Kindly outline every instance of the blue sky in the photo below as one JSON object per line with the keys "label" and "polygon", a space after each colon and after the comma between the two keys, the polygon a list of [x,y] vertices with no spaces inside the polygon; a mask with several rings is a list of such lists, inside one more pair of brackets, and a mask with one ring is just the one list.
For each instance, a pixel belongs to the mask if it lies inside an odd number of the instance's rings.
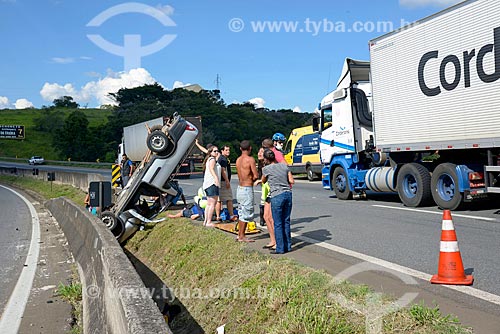
{"label": "blue sky", "polygon": [[[342,1],[334,0],[284,1],[254,0],[245,2],[224,0],[212,1],[190,0],[128,2],[124,1],[28,0],[0,0],[0,29],[2,45],[0,68],[0,108],[12,108],[39,107],[52,104],[53,99],[63,95],[72,95],[81,106],[95,107],[110,103],[106,94],[122,87],[133,87],[148,83],[158,82],[168,89],[189,84],[198,84],[207,89],[214,89],[219,74],[221,94],[226,103],[250,101],[271,109],[288,108],[303,112],[312,112],[325,94],[334,88],[345,57],[369,61],[368,41],[398,27],[404,22],[411,23],[460,1],[454,0],[394,0],[378,1],[370,0]],[[164,38],[171,40],[169,44],[151,48],[149,56],[137,55],[139,48],[131,47],[117,55],[111,53],[109,44],[119,47],[124,45],[125,34],[143,48]],[[108,45],[94,43],[87,35],[100,36]]]}

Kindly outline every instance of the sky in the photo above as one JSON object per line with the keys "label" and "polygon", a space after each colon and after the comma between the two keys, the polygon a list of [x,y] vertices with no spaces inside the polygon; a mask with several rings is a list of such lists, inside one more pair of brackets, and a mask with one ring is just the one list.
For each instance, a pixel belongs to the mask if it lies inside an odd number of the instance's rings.
{"label": "sky", "polygon": [[324,0],[293,1],[275,0],[230,1],[186,0],[130,2],[126,1],[68,0],[0,0],[0,108],[20,109],[52,105],[53,100],[69,94],[82,107],[95,107],[114,103],[107,95],[121,88],[131,88],[157,82],[167,90],[197,83],[205,89],[219,89],[226,104],[250,101],[258,106],[273,109],[292,109],[297,112],[313,112],[324,95],[334,89],[345,58],[369,60],[368,41],[372,39],[437,12],[461,0],[358,0],[354,1]]}

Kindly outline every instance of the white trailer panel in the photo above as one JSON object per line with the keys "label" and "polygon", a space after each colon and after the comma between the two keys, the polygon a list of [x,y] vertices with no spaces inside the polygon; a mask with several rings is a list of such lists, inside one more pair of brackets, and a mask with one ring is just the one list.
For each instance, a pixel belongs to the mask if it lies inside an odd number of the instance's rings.
{"label": "white trailer panel", "polygon": [[146,123],[150,128],[155,125],[163,125],[163,117],[159,117],[151,120],[129,126],[123,128],[123,141],[125,146],[124,151],[127,155],[130,160],[135,161],[141,161],[144,157],[148,150],[147,143],[148,130],[146,129]]}
{"label": "white trailer panel", "polygon": [[[500,147],[500,1],[488,0],[473,0],[463,2],[441,12],[396,31],[370,41],[371,70],[373,93],[375,145],[384,151],[405,150],[452,149],[478,147]],[[483,68],[484,73],[478,75],[478,66],[480,73]],[[419,64],[421,69],[419,79]]]}

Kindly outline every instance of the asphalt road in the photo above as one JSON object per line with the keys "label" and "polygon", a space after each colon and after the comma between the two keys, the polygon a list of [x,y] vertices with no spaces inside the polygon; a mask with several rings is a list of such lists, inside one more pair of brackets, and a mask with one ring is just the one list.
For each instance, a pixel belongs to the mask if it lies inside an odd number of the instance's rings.
{"label": "asphalt road", "polygon": [[26,257],[29,249],[31,236],[31,217],[30,212],[23,200],[13,193],[3,187],[0,187],[0,226],[1,230],[0,237],[0,264],[2,268],[0,271],[0,280],[1,284],[0,293],[0,315],[14,288],[18,278],[23,268]]}
{"label": "asphalt road", "polygon": [[[442,212],[437,207],[407,208],[399,202],[397,195],[389,194],[370,194],[368,200],[350,201],[342,201],[335,198],[334,193],[323,189],[319,181],[314,182],[298,179],[293,190],[292,233],[351,250],[423,272],[432,275],[437,273],[442,217]],[[489,205],[478,205],[468,210],[451,212],[466,273],[471,273],[475,276],[474,288],[500,296],[500,259],[498,252],[500,245],[500,216],[497,212],[500,206],[497,202]],[[180,179],[181,184],[188,199],[192,198],[202,183],[202,178]],[[255,187],[255,204],[260,202],[260,187]],[[234,194],[237,184],[237,180],[235,176],[231,183]]]}

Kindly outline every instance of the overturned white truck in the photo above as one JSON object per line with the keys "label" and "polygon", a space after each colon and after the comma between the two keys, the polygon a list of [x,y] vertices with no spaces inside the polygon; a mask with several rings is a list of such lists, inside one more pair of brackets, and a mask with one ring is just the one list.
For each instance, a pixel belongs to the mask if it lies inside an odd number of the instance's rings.
{"label": "overturned white truck", "polygon": [[191,123],[187,121],[180,116],[175,114],[171,122],[164,125],[159,125],[151,128],[151,132],[142,145],[149,148],[153,154],[145,159],[135,172],[125,188],[120,192],[115,204],[109,210],[102,212],[101,219],[121,243],[125,241],[135,233],[140,227],[156,218],[158,214],[165,210],[180,193],[180,189],[174,177],[191,150],[198,134],[198,129]]}
{"label": "overturned white truck", "polygon": [[470,0],[458,4],[422,20],[370,41],[370,62],[347,59],[336,90],[324,97],[320,104],[321,117],[315,120],[315,126],[321,133],[320,152],[323,165],[322,178],[324,188],[334,190],[339,199],[361,198],[366,196],[366,191],[397,192],[404,205],[415,207],[434,203],[445,209],[455,209],[465,202],[500,192],[500,1],[482,0]]}

